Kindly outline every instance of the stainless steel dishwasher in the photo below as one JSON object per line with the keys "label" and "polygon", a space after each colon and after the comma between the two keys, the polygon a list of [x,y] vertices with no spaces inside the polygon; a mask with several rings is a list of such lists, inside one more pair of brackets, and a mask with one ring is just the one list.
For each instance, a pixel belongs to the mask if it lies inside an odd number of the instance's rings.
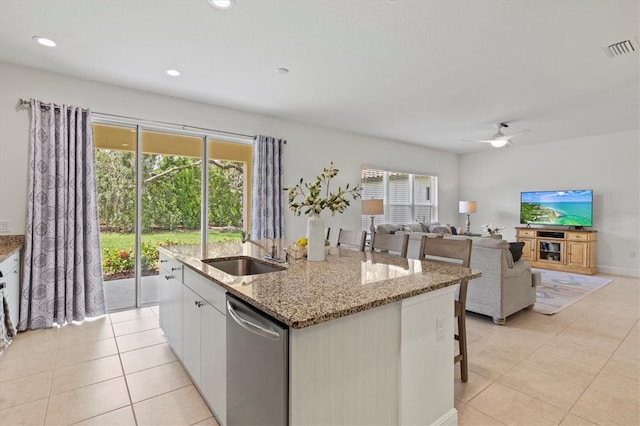
{"label": "stainless steel dishwasher", "polygon": [[227,293],[226,303],[228,315],[226,320],[227,344],[226,350],[227,364],[227,425],[288,425],[288,327],[230,294]]}

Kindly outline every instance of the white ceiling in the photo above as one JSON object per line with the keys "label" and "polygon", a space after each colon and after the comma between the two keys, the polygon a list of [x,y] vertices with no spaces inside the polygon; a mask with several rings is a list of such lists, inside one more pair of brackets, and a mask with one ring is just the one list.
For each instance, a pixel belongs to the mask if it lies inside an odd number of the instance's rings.
{"label": "white ceiling", "polygon": [[[601,47],[624,40],[640,41],[640,0],[236,0],[232,10],[216,10],[205,0],[0,0],[0,60],[93,80],[223,106],[462,153],[493,148],[461,139],[486,139],[495,133],[494,122],[512,121],[506,135],[528,129],[532,131],[513,139],[515,146],[639,129],[640,114],[639,53],[608,59]],[[36,35],[53,38],[59,46],[45,49],[31,39]],[[184,73],[178,78],[167,77],[163,70],[176,67]],[[276,73],[278,66],[290,69],[288,76]]]}

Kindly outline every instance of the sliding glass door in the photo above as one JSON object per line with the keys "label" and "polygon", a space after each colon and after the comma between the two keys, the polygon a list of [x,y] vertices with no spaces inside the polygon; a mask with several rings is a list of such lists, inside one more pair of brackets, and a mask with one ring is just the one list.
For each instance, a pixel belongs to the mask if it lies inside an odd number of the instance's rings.
{"label": "sliding glass door", "polygon": [[[251,145],[213,140],[205,135],[197,136],[145,129],[140,126],[94,123],[94,139],[96,155],[103,269],[107,307],[111,311],[158,304],[158,246],[167,245],[239,240],[248,218],[250,202]],[[203,158],[207,158],[207,167],[203,167]]]}
{"label": "sliding glass door", "polygon": [[197,243],[202,241],[201,224],[202,153],[203,147],[203,138],[141,130],[140,181],[140,223],[141,227],[140,244],[140,268],[138,272],[140,276],[139,305],[154,304],[158,302],[158,245],[168,245],[189,242]]}

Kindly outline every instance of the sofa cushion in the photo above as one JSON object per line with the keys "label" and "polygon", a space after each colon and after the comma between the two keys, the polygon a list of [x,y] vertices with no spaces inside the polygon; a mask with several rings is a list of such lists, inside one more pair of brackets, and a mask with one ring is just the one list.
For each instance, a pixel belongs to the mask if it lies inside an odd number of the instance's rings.
{"label": "sofa cushion", "polygon": [[509,244],[506,240],[494,238],[478,237],[472,237],[473,243],[474,246],[491,248],[500,249],[509,249]]}
{"label": "sofa cushion", "polygon": [[[402,230],[396,232],[396,234],[401,235],[405,235],[405,234],[409,235],[409,239],[410,241],[415,240],[420,241],[424,235],[430,238],[441,238],[444,236],[441,234],[430,233],[424,232],[414,232]],[[416,256],[418,255],[417,251],[415,252]]]}
{"label": "sofa cushion", "polygon": [[437,226],[441,226],[440,222],[436,221],[432,222],[422,222],[421,224],[423,228],[422,232],[433,232],[432,229],[432,228]]}
{"label": "sofa cushion", "polygon": [[393,234],[398,231],[402,229],[402,225],[390,224],[381,224],[376,226],[376,232],[391,234]]}
{"label": "sofa cushion", "polygon": [[403,225],[402,230],[412,232],[423,232],[423,229],[422,224],[418,223],[409,223],[411,224],[407,224]]}
{"label": "sofa cushion", "polygon": [[510,247],[509,248],[511,252],[514,262],[515,262],[519,261],[522,255],[523,248],[525,244],[524,242],[513,242],[509,243]]}

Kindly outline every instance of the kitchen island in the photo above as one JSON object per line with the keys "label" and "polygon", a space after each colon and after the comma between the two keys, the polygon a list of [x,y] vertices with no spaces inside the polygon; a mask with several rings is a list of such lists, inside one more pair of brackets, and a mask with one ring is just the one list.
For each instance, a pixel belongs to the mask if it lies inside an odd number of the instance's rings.
{"label": "kitchen island", "polygon": [[[191,304],[182,300],[184,311],[176,315],[176,292],[162,282],[176,279],[179,268],[186,287],[207,302],[219,307],[217,326],[207,327],[220,330],[224,306],[219,295],[228,292],[289,327],[288,356],[288,408],[290,424],[456,424],[457,416],[453,403],[453,301],[456,282],[479,277],[480,272],[435,262],[402,259],[396,256],[334,248],[323,262],[292,261],[277,272],[254,275],[236,276],[224,272],[202,261],[240,256],[262,259],[271,252],[271,241],[161,247],[161,260],[166,262],[161,273],[161,326],[169,336],[192,331],[193,320],[185,313]],[[199,383],[201,391],[221,423],[227,422],[224,404],[216,406]],[[198,385],[197,379],[185,359],[186,344],[168,339]],[[203,338],[200,360],[209,359]],[[205,369],[198,365],[196,376],[202,377]],[[163,318],[162,311],[174,313]],[[279,245],[287,245],[282,241],[275,241]],[[225,391],[218,388],[218,396]],[[218,362],[224,361],[218,353]],[[204,294],[213,290],[210,297]]]}

